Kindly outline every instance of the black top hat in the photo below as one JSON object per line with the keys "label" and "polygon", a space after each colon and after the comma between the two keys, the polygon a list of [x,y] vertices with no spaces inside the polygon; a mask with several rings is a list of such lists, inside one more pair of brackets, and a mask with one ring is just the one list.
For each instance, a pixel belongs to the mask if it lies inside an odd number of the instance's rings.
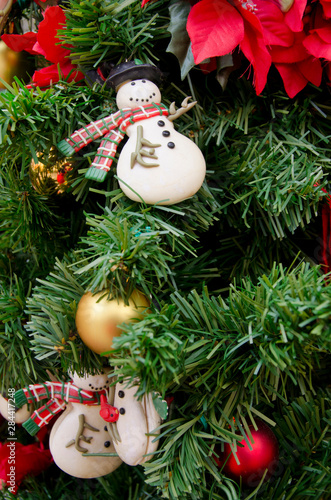
{"label": "black top hat", "polygon": [[103,85],[105,82],[107,87],[110,87],[115,89],[121,84],[129,80],[143,79],[145,78],[157,84],[161,82],[163,75],[160,69],[150,64],[143,63],[138,60],[121,63],[116,66],[109,63],[104,63],[98,70],[94,70],[87,72],[86,76],[92,83],[97,82]]}

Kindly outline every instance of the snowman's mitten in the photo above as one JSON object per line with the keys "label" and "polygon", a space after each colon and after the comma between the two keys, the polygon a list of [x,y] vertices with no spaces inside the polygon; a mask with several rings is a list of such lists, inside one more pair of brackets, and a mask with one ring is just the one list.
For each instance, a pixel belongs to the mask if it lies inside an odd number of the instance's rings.
{"label": "snowman's mitten", "polygon": [[157,447],[157,442],[153,442],[156,436],[159,432],[153,430],[160,425],[161,420],[155,409],[151,398],[145,395],[140,402],[135,396],[139,386],[134,386],[127,388],[125,382],[122,384],[117,382],[115,390],[114,406],[119,409],[119,420],[114,425],[121,440],[112,439],[116,451],[122,460],[129,465],[139,465],[152,457],[145,457],[156,451]]}

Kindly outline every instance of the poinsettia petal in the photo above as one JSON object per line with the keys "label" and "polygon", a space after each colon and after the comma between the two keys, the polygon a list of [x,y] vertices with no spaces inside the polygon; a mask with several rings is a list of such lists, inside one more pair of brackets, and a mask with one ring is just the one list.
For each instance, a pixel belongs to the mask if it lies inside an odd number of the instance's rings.
{"label": "poinsettia petal", "polygon": [[57,6],[47,7],[45,13],[44,20],[39,24],[37,40],[44,50],[46,59],[54,63],[63,61],[70,53],[70,51],[62,46],[57,44],[61,43],[57,35],[58,30],[63,28],[66,22],[65,14],[61,7]]}
{"label": "poinsettia petal", "polygon": [[44,56],[45,58],[46,54],[45,51],[41,46],[37,40],[33,47],[33,50],[37,53]]}
{"label": "poinsettia petal", "polygon": [[292,98],[299,92],[307,85],[308,81],[301,73],[298,68],[296,64],[288,64],[276,63],[275,65],[280,74],[284,84],[285,90],[289,97]]}
{"label": "poinsettia petal", "polygon": [[240,10],[244,20],[244,29],[245,33],[243,41],[240,44],[240,48],[252,65],[254,69],[254,82],[257,95],[261,93],[267,82],[267,77],[271,64],[271,57],[265,45],[261,23],[254,13],[242,8]]}
{"label": "poinsettia petal", "polygon": [[321,39],[318,32],[322,30],[314,30],[314,32],[309,35],[303,42],[305,47],[310,54],[317,58],[321,57],[331,61],[331,42],[326,43],[323,39]]}
{"label": "poinsettia petal", "polygon": [[263,33],[266,45],[271,45],[290,46],[293,42],[293,34],[284,21],[284,15],[281,11],[278,6],[271,2],[263,0],[253,0],[257,7],[256,14],[260,21],[263,29]]}
{"label": "poinsettia petal", "polygon": [[27,32],[21,35],[11,34],[13,35],[5,34],[0,37],[6,44],[8,47],[17,52],[24,50],[32,54],[38,54],[38,51],[34,50],[34,46],[37,40],[37,33],[31,32]]}
{"label": "poinsettia petal", "polygon": [[35,85],[42,88],[44,87],[48,87],[53,84],[59,81],[59,76],[58,65],[54,64],[37,71],[33,74],[32,81]]}
{"label": "poinsettia petal", "polygon": [[314,33],[318,34],[319,38],[326,43],[331,44],[331,27],[329,24],[329,26],[322,28],[309,30],[311,31],[308,33],[312,34]]}
{"label": "poinsettia petal", "polygon": [[[77,81],[83,79],[84,75],[73,65],[69,62],[62,64],[54,64],[44,68],[35,72],[32,78],[33,83],[37,86],[42,87],[48,87],[57,82],[61,79],[66,79],[70,73],[69,82],[73,81]],[[71,70],[72,72],[70,75]]]}
{"label": "poinsettia petal", "polygon": [[306,49],[303,44],[306,37],[304,33],[294,33],[294,41],[291,47],[273,46],[270,48],[270,52],[272,59],[273,63],[295,63],[302,60],[306,59],[309,55]]}
{"label": "poinsettia petal", "polygon": [[320,0],[320,3],[322,6],[324,14],[324,17],[327,19],[331,18],[331,2],[327,0]]}
{"label": "poinsettia petal", "polygon": [[221,56],[233,51],[244,38],[244,25],[242,17],[236,9],[225,0],[202,0],[193,6],[188,17],[187,26],[187,30],[192,43],[192,50],[194,57],[195,63],[198,64],[207,59],[212,57]]}
{"label": "poinsettia petal", "polygon": [[322,77],[322,66],[320,60],[313,57],[308,57],[305,61],[297,62],[297,66],[303,76],[310,82],[314,85],[318,87],[321,83]]}
{"label": "poinsettia petal", "polygon": [[302,19],[307,4],[307,0],[294,0],[293,4],[289,10],[289,11],[284,14],[284,18],[286,23],[290,28],[294,32],[298,32],[302,31],[303,27]]}

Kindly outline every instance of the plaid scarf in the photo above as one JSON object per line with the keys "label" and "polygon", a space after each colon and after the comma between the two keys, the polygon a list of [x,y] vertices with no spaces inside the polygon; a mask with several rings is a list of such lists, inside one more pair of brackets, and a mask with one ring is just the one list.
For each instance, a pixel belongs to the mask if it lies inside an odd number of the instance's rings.
{"label": "plaid scarf", "polygon": [[105,137],[98,148],[96,156],[86,174],[86,178],[102,182],[105,178],[111,166],[116,154],[118,146],[125,135],[126,129],[131,125],[142,120],[157,116],[168,116],[170,111],[162,104],[153,103],[132,109],[130,108],[125,108],[107,117],[91,123],[74,132],[70,137],[58,143],[57,148],[66,156],[70,156],[84,147],[93,141],[103,136]]}
{"label": "plaid scarf", "polygon": [[25,404],[38,402],[44,399],[48,399],[47,403],[37,410],[33,412],[29,419],[22,424],[25,429],[32,435],[35,435],[43,426],[48,424],[49,422],[56,414],[65,409],[67,403],[79,403],[89,405],[100,405],[100,398],[102,395],[106,397],[108,396],[107,390],[97,391],[84,390],[69,382],[47,382],[43,384],[29,385],[28,387],[18,390],[15,394],[15,403],[19,408]]}

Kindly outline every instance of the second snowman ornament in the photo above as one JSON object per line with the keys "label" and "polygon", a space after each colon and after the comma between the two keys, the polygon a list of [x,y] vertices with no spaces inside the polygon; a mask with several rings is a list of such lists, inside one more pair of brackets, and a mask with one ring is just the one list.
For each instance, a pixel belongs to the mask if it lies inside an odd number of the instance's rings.
{"label": "second snowman ornament", "polygon": [[107,117],[91,123],[75,132],[68,138],[57,145],[60,151],[67,156],[74,154],[91,142],[103,136],[104,138],[99,147],[95,158],[85,177],[100,182],[104,180],[116,155],[117,147],[126,134],[129,138],[120,154],[117,165],[117,175],[120,186],[128,198],[150,204],[171,205],[192,197],[200,188],[205,178],[206,166],[202,153],[195,143],[174,129],[173,120],[189,110],[197,103],[188,103],[189,98],[184,99],[182,107],[176,110],[173,103],[168,110],[161,102],[161,94],[157,84],[160,78],[160,71],[152,65],[127,62],[114,67],[105,81],[117,91],[116,101],[119,111]]}

